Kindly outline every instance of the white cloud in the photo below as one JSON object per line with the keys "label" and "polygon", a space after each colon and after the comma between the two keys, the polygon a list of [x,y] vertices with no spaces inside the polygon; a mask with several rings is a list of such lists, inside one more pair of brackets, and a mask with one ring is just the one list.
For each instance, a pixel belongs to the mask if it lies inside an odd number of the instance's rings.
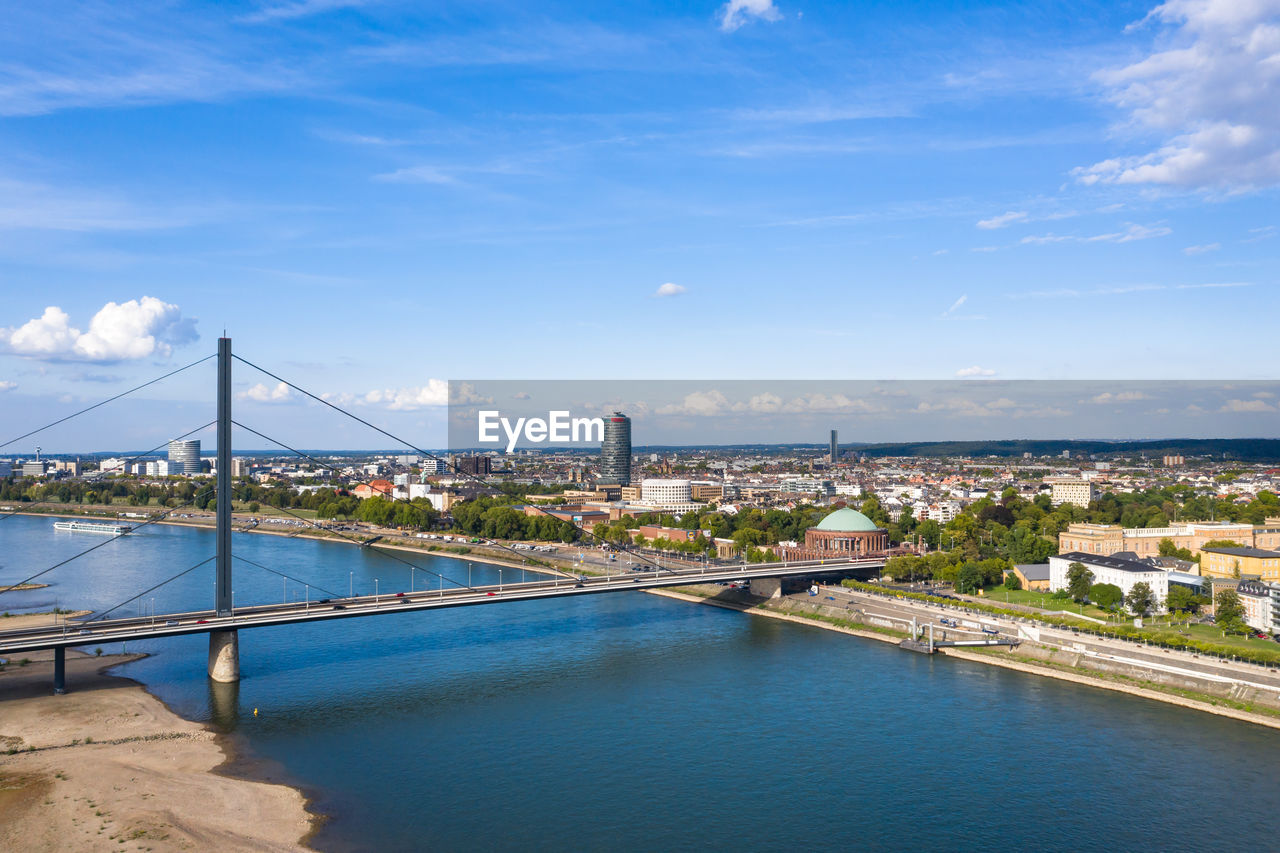
{"label": "white cloud", "polygon": [[687,288],[681,285],[670,282],[668,282],[659,286],[653,295],[660,298],[680,295],[687,292]]}
{"label": "white cloud", "polygon": [[14,390],[18,387],[18,383],[11,381],[0,381],[0,392],[6,392]]}
{"label": "white cloud", "polygon": [[31,320],[17,328],[0,328],[0,344],[15,354],[42,359],[105,362],[139,359],[155,356],[168,358],[175,347],[198,339],[194,319],[184,319],[178,306],[145,295],[141,300],[132,300],[122,303],[109,302],[92,317],[86,332],[72,326],[70,316],[58,306],[48,306],[42,316]]}
{"label": "white cloud", "polygon": [[[450,384],[446,382],[447,388],[447,401],[449,405],[462,406],[491,404],[495,401],[491,396],[479,394],[471,383],[460,382]],[[436,383],[444,381],[432,379],[428,383],[428,387],[434,387]]]}
{"label": "white cloud", "polygon": [[657,414],[670,415],[709,416],[730,412],[733,408],[726,396],[718,390],[694,392],[686,395],[680,403],[667,405],[658,409]]}
{"label": "white cloud", "polygon": [[460,184],[458,179],[437,167],[428,165],[401,168],[395,171],[374,176],[375,181],[390,183],[422,183],[447,186]]}
{"label": "white cloud", "polygon": [[1084,238],[1085,242],[1105,242],[1124,243],[1164,236],[1172,233],[1172,229],[1162,226],[1147,226],[1136,224],[1129,224],[1125,231],[1102,234]]}
{"label": "white cloud", "polygon": [[258,402],[281,402],[290,398],[290,389],[284,382],[280,382],[274,388],[262,383],[256,384],[246,391],[238,395],[239,399],[251,400]]}
{"label": "white cloud", "polygon": [[984,403],[961,398],[951,398],[935,401],[920,400],[913,411],[919,414],[950,414],[962,417],[994,417],[1003,415],[1006,411],[1018,408],[1018,404],[1004,397],[991,403]]}
{"label": "white cloud", "polygon": [[1151,226],[1129,223],[1124,230],[1088,236],[1046,234],[1026,236],[1021,239],[1021,244],[1039,245],[1066,242],[1094,243],[1098,242],[1125,243],[1165,236],[1172,233],[1172,229],[1164,226]]}
{"label": "white cloud", "polygon": [[92,190],[62,188],[45,184],[0,177],[0,229],[19,231],[44,230],[79,232],[156,230],[182,227],[199,218],[193,211],[176,208],[148,211],[119,196]]}
{"label": "white cloud", "polygon": [[941,316],[945,317],[950,315],[964,305],[967,300],[967,293],[959,297],[950,307],[943,312]]}
{"label": "white cloud", "polygon": [[[441,379],[429,379],[426,385],[391,389],[375,389],[362,394],[330,394],[322,395],[324,399],[340,404],[363,405],[374,406],[393,411],[413,411],[425,408],[446,406],[449,402],[449,382]],[[487,398],[476,398],[476,402],[492,402]]]}
{"label": "white cloud", "polygon": [[1221,243],[1215,242],[1215,243],[1200,245],[1194,245],[1186,247],[1182,250],[1185,255],[1197,255],[1215,251],[1221,248]]}
{"label": "white cloud", "polygon": [[1073,170],[1078,180],[1086,184],[1160,184],[1190,187],[1215,187],[1236,190],[1280,184],[1280,59],[1279,0],[1169,0],[1151,11],[1143,22],[1154,21],[1168,26],[1167,47],[1127,67],[1103,71],[1096,77],[1111,89],[1111,100],[1128,113],[1131,124],[1167,135],[1165,143],[1143,155],[1113,158]]}
{"label": "white cloud", "polygon": [[769,392],[766,392],[761,394],[752,396],[748,404],[748,409],[753,412],[758,413],[772,413],[780,411],[782,404],[781,398]]}
{"label": "white cloud", "polygon": [[885,411],[883,406],[841,394],[826,395],[821,393],[811,393],[793,399],[784,406],[783,411],[790,413],[816,412],[821,413],[850,413],[867,414]]}
{"label": "white cloud", "polygon": [[984,368],[978,365],[975,365],[957,370],[955,375],[959,378],[980,377],[987,377],[994,376],[996,372],[990,369]]}
{"label": "white cloud", "polygon": [[1137,391],[1116,392],[1104,392],[1093,397],[1092,402],[1096,404],[1103,404],[1125,402],[1130,402],[1153,399],[1144,392]]}
{"label": "white cloud", "polygon": [[1260,399],[1246,400],[1233,399],[1227,401],[1220,409],[1221,412],[1239,413],[1251,413],[1272,412],[1276,409],[1271,405]]}
{"label": "white cloud", "polygon": [[0,77],[0,116],[38,115],[65,109],[114,107],[176,102],[212,102],[247,93],[280,92],[310,85],[304,68],[291,56],[228,36],[225,13],[221,8],[205,13],[193,8],[178,16],[170,4],[138,3],[83,4],[23,3],[6,8],[3,73]]}
{"label": "white cloud", "polygon": [[996,229],[1004,227],[1014,223],[1026,221],[1028,217],[1028,213],[1024,211],[1012,211],[976,222],[976,227],[983,229]]}
{"label": "white cloud", "polygon": [[365,5],[368,0],[297,0],[293,2],[267,4],[257,12],[239,17],[237,21],[247,23],[261,23],[279,20],[288,20],[300,18],[340,9]]}
{"label": "white cloud", "polygon": [[813,393],[802,395],[785,402],[775,394],[768,392],[754,395],[747,401],[732,401],[722,392],[718,390],[692,392],[684,396],[680,402],[668,404],[657,409],[655,414],[706,417],[731,414],[822,413],[840,412],[853,414],[860,413],[864,414],[883,411],[884,407],[841,394],[831,394]]}
{"label": "white cloud", "polygon": [[774,5],[772,0],[729,0],[721,9],[720,25],[722,30],[729,32],[735,31],[748,22],[749,17],[772,22],[781,19],[781,13]]}

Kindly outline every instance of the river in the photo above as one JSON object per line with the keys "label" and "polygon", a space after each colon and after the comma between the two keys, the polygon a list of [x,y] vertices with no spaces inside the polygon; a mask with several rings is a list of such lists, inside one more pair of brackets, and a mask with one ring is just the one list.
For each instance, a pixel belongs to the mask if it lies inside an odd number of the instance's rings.
{"label": "river", "polygon": [[[952,659],[914,655],[879,642],[631,591],[571,600],[533,601],[241,631],[242,683],[213,690],[204,672],[207,641],[202,635],[128,645],[152,656],[120,668],[188,718],[212,722],[315,798],[315,808],[329,817],[312,842],[321,850],[698,850],[895,849],[1183,850],[1272,849],[1280,806],[1280,735],[1273,730],[1120,694]],[[212,555],[215,541],[207,529],[149,526],[48,574],[49,589],[4,594],[0,611],[108,607]],[[336,593],[408,590],[410,568],[376,552],[336,543],[236,533],[236,554],[311,582],[310,590],[241,561],[235,564],[237,605]],[[0,521],[0,584],[12,583],[98,542],[94,535],[54,532],[52,518],[14,517]],[[210,607],[214,593],[211,563],[143,597],[116,614]],[[416,564],[466,582],[468,561],[406,554]],[[498,582],[498,569],[474,562],[473,582]]]}

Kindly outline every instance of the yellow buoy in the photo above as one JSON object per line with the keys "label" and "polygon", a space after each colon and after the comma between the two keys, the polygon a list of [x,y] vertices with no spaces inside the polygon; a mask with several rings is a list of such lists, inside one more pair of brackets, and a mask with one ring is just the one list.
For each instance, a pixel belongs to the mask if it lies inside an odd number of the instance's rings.
{"label": "yellow buoy", "polygon": [[258,716],[258,709],[255,707],[253,711],[253,716]]}

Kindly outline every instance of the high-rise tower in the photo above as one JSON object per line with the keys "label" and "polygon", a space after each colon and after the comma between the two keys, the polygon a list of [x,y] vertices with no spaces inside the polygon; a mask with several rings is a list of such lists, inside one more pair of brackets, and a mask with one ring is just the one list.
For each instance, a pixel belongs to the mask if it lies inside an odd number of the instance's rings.
{"label": "high-rise tower", "polygon": [[614,412],[612,416],[605,419],[601,458],[601,469],[600,482],[627,486],[631,485],[631,419],[621,412]]}
{"label": "high-rise tower", "polygon": [[829,462],[833,465],[836,464],[839,458],[838,431],[833,429],[830,435]]}
{"label": "high-rise tower", "polygon": [[169,472],[173,474],[192,475],[201,473],[201,444],[199,440],[171,440],[168,445]]}

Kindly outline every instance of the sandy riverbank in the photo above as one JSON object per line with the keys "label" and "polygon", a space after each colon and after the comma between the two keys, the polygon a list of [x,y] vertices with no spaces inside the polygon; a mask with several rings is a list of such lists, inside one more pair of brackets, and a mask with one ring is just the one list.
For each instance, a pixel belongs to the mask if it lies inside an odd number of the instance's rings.
{"label": "sandy riverbank", "polygon": [[6,616],[0,616],[0,631],[14,630],[51,625],[61,625],[92,613],[90,610],[79,610],[62,613],[45,612],[41,613],[15,614]]}
{"label": "sandy riverbank", "polygon": [[299,851],[314,822],[301,792],[286,786],[233,778],[214,772],[227,761],[227,752],[219,737],[201,725],[181,719],[132,680],[103,674],[102,669],[138,656],[89,656],[69,651],[67,661],[68,694],[51,696],[52,652],[37,652],[28,666],[8,665],[0,678],[0,849],[30,851],[172,851]]}

